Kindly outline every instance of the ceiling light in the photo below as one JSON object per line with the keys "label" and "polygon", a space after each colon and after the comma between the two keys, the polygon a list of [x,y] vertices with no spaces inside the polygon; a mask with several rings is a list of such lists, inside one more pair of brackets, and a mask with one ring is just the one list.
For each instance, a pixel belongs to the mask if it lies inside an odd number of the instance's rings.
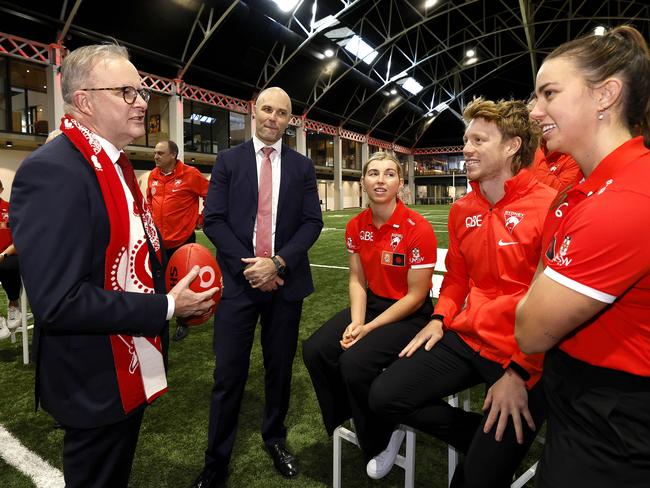
{"label": "ceiling light", "polygon": [[8,149],[9,148],[13,147],[13,145],[12,141],[6,141],[5,145]]}
{"label": "ceiling light", "polygon": [[468,59],[467,59],[464,64],[467,65],[471,65],[477,62],[478,60],[478,58],[476,57],[472,57]]}
{"label": "ceiling light", "polygon": [[26,73],[30,73],[30,70],[28,69],[27,68]]}
{"label": "ceiling light", "polygon": [[474,49],[470,49],[466,51],[466,57],[470,58],[475,57],[475,53],[476,54]]}
{"label": "ceiling light", "polygon": [[273,0],[274,3],[284,12],[289,12],[293,10],[299,2],[301,0]]}
{"label": "ceiling light", "polygon": [[317,21],[311,23],[311,27],[313,31],[319,32],[330,27],[334,25],[338,25],[339,21],[335,17],[331,15],[327,15],[327,16]]}
{"label": "ceiling light", "polygon": [[375,58],[379,54],[372,47],[365,42],[362,38],[355,34],[345,45],[344,48],[355,56],[360,59],[367,64],[370,64]]}
{"label": "ceiling light", "polygon": [[324,55],[327,57],[333,57],[334,55],[334,51],[331,49],[327,49],[324,51]]}
{"label": "ceiling light", "polygon": [[409,92],[414,95],[418,94],[423,88],[423,86],[413,78],[409,77],[404,80],[404,81],[402,85],[403,88]]}
{"label": "ceiling light", "polygon": [[424,8],[427,9],[432,7],[439,1],[437,0],[426,0],[424,4]]}
{"label": "ceiling light", "polygon": [[601,36],[605,35],[606,29],[605,27],[601,25],[602,26],[596,26],[598,27],[594,28],[594,35]]}
{"label": "ceiling light", "polygon": [[397,90],[394,88],[393,87],[390,91],[391,96],[392,95],[396,95],[397,94]]}

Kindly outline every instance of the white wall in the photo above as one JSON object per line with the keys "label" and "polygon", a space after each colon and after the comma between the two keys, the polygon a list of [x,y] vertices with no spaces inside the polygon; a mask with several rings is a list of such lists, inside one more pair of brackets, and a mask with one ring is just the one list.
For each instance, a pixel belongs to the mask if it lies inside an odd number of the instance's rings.
{"label": "white wall", "polygon": [[[344,208],[360,208],[360,195],[361,189],[359,181],[342,181],[343,202]],[[324,210],[334,210],[335,200],[334,182],[330,181],[318,180],[318,188],[319,198],[323,203],[321,207]],[[324,205],[326,201],[327,206]]]}
{"label": "white wall", "polygon": [[3,149],[4,150],[0,150],[0,180],[3,182],[4,190],[1,195],[3,199],[7,201],[10,199],[11,189],[16,171],[24,159],[31,154],[31,151],[27,151]]}

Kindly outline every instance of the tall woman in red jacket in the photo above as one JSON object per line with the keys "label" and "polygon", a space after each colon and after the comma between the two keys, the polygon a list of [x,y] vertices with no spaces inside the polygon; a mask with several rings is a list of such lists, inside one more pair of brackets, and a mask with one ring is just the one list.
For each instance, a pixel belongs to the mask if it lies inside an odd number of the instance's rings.
{"label": "tall woman in red jacket", "polygon": [[[556,191],[537,181],[526,167],[530,166],[539,137],[538,130],[530,119],[526,105],[520,101],[495,102],[478,99],[468,105],[464,112],[466,123],[464,154],[468,176],[474,190],[453,204],[449,218],[449,249],[446,260],[446,272],[433,318],[400,353],[401,357],[374,381],[370,395],[370,405],[377,413],[436,436],[466,454],[453,477],[451,487],[509,487],[514,472],[524,456],[544,418],[543,399],[538,381],[541,373],[541,358],[522,353],[514,340],[515,307],[526,291],[539,261],[543,221]],[[483,415],[452,407],[445,402],[444,397],[481,383],[487,386]]]}
{"label": "tall woman in red jacket", "polygon": [[538,101],[531,116],[539,122],[549,149],[569,154],[579,163],[586,181],[570,190],[549,216],[544,234],[549,236],[544,255],[543,269],[518,307],[516,331],[519,344],[525,352],[547,351],[543,381],[549,404],[548,437],[538,471],[537,486],[558,488],[578,486],[601,487],[642,487],[650,484],[650,251],[650,53],[646,41],[636,29],[628,26],[616,28],[602,36],[589,36],[561,45],[547,57],[536,78]]}
{"label": "tall woman in red jacket", "polygon": [[397,358],[398,353],[427,322],[433,309],[429,293],[436,256],[436,239],[431,225],[418,213],[407,208],[396,196],[403,183],[401,166],[393,156],[380,152],[372,155],[363,167],[361,184],[370,201],[369,207],[351,220],[346,227],[346,244],[350,257],[349,289],[350,306],[330,319],[303,344],[303,357],[312,379],[328,434],[347,419],[353,418],[357,435],[367,463],[367,474],[376,480],[388,473],[403,437],[403,431],[393,431],[395,425],[371,413],[368,404],[368,394],[371,383],[380,372]]}

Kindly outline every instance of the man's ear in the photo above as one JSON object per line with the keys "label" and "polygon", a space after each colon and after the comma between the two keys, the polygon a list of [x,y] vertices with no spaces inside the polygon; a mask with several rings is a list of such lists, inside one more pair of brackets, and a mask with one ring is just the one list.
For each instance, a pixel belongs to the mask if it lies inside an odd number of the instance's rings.
{"label": "man's ear", "polygon": [[520,149],[522,144],[522,140],[520,136],[516,136],[509,139],[506,144],[507,152],[508,157],[514,156],[519,150]]}
{"label": "man's ear", "polygon": [[72,105],[77,112],[82,113],[89,116],[92,116],[94,109],[94,105],[87,91],[81,90],[77,90],[73,92],[72,99]]}

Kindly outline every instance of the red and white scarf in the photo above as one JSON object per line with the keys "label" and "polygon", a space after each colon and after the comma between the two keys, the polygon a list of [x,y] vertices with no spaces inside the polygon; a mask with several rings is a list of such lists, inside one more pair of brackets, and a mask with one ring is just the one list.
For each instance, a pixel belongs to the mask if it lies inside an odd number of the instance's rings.
{"label": "red and white scarf", "polygon": [[[120,178],[114,165],[94,133],[67,114],[62,120],[61,129],[82,154],[95,171],[107,210],[110,227],[110,239],[106,253],[104,289],[125,292],[155,293],[152,277],[148,239],[152,246],[160,263],[161,257],[161,246],[150,210],[138,187],[134,196]],[[167,385],[160,336],[152,338],[116,334],[110,336],[119,390],[124,410],[127,414],[146,402],[150,403],[167,391]],[[141,202],[142,214],[136,207],[134,197]]]}

